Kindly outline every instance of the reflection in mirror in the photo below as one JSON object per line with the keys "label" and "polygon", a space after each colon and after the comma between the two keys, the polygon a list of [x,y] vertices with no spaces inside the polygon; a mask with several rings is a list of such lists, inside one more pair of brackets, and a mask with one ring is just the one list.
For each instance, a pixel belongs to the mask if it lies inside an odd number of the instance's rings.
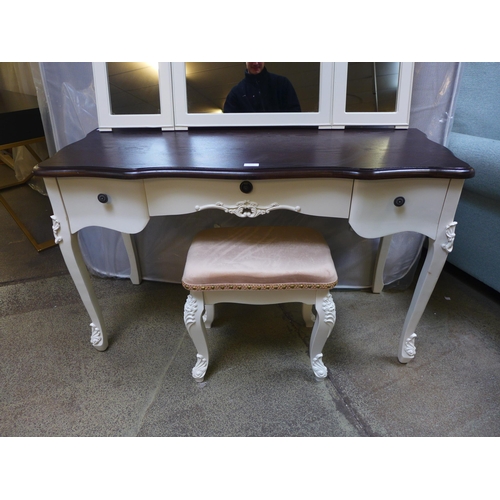
{"label": "reflection in mirror", "polygon": [[157,63],[137,62],[106,62],[111,109],[112,114],[118,115],[159,114],[160,110],[158,67]]}
{"label": "reflection in mirror", "polygon": [[[186,62],[186,85],[188,113],[222,113],[226,99],[231,89],[245,77],[245,62],[236,63],[226,62],[213,63],[201,62]],[[284,76],[291,82],[296,92],[302,112],[319,112],[319,97],[320,63],[309,62],[301,63],[286,63],[272,62],[264,64],[268,71],[272,73]]]}
{"label": "reflection in mirror", "polygon": [[396,62],[363,62],[355,63],[349,62],[348,66],[346,112],[392,112],[396,111],[398,85],[399,85],[399,69],[400,63]]}

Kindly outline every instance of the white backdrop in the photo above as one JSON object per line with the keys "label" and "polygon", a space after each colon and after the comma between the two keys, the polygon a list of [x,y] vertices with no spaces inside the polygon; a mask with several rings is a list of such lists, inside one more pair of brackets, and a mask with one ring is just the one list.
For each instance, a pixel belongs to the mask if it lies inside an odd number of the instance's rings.
{"label": "white backdrop", "polygon": [[[144,279],[179,283],[181,278],[187,249],[194,235],[202,229],[216,225],[223,226],[248,224],[269,225],[304,225],[317,228],[323,233],[331,248],[339,276],[339,288],[370,288],[379,240],[360,239],[350,228],[347,221],[308,216],[284,211],[278,211],[254,220],[243,219],[216,211],[205,211],[197,214],[152,218],[148,225],[136,238]],[[91,63],[32,63],[32,69],[50,154],[84,137],[98,126]],[[446,144],[453,117],[456,89],[460,73],[460,63],[416,63],[412,98],[410,127],[421,129],[428,138],[441,144]],[[91,273],[105,277],[129,277],[130,269],[120,234],[110,230],[93,227],[80,231],[79,236],[84,257]],[[393,237],[384,274],[385,285],[404,287],[410,285],[423,243],[423,237],[415,233],[401,233]]]}

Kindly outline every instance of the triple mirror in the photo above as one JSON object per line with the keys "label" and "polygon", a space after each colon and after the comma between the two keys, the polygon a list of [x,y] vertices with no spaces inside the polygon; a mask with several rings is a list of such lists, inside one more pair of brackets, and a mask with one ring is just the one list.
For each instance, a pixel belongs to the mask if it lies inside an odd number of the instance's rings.
{"label": "triple mirror", "polygon": [[[394,62],[344,63],[297,62],[243,63],[239,62],[133,63],[120,62],[116,63],[93,63],[94,77],[100,131],[121,127],[160,127],[165,130],[182,129],[195,126],[317,126],[321,128],[342,128],[346,126],[389,125],[404,128],[408,127],[413,69],[413,63]],[[280,89],[277,95],[276,86]]]}

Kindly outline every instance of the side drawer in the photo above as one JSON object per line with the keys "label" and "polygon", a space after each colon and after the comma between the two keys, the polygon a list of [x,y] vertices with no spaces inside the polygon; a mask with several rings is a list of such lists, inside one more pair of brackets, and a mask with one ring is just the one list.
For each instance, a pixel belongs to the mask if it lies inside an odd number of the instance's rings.
{"label": "side drawer", "polygon": [[[58,183],[69,219],[70,227],[72,234],[87,226],[98,226],[116,230],[121,232],[133,234],[142,230],[147,225],[149,218],[143,180],[123,180],[92,178],[59,178]],[[99,201],[99,195],[104,195]]]}
{"label": "side drawer", "polygon": [[348,218],[353,181],[348,179],[306,179],[260,180],[250,181],[251,187],[250,192],[244,192],[242,182],[237,180],[195,179],[171,179],[145,179],[145,188],[148,201],[150,216],[169,215],[189,213],[209,209],[220,209],[242,217],[254,217],[272,210],[281,209],[293,210],[305,214],[331,217]]}
{"label": "side drawer", "polygon": [[354,181],[353,196],[349,223],[356,233],[365,238],[374,238],[405,231],[414,231],[436,239],[438,225],[449,184],[449,179],[436,179],[402,179],[373,181],[359,180]]}

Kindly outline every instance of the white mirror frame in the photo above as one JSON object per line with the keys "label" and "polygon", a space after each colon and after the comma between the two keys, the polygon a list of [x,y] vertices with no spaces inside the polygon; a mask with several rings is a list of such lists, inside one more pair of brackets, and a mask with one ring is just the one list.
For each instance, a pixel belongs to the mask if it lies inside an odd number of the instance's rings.
{"label": "white mirror frame", "polygon": [[320,63],[319,112],[257,113],[189,113],[187,107],[186,71],[184,62],[172,63],[173,98],[174,102],[174,119],[176,129],[197,126],[219,126],[223,127],[234,126],[307,126],[311,125],[329,127],[331,123],[331,109],[333,73],[333,63]]}
{"label": "white mirror frame", "polygon": [[158,63],[159,90],[160,100],[160,114],[138,114],[132,115],[112,114],[111,108],[107,68],[105,62],[92,62],[93,69],[99,130],[102,131],[108,131],[114,128],[161,128],[164,130],[174,130],[174,124],[171,79],[171,67],[169,62]]}
{"label": "white mirror frame", "polygon": [[396,107],[396,112],[346,112],[347,87],[348,63],[335,63],[335,69],[333,85],[333,110],[332,114],[333,118],[333,128],[343,128],[346,126],[394,126],[397,128],[408,128],[409,125],[414,63],[400,62],[399,79]]}
{"label": "white mirror frame", "polygon": [[347,84],[347,75],[348,63],[320,63],[319,112],[285,113],[188,113],[185,66],[184,62],[165,62],[159,63],[160,114],[134,115],[116,115],[111,113],[108,78],[105,62],[93,62],[93,68],[99,131],[108,131],[114,128],[160,128],[164,130],[185,130],[190,127],[295,126],[316,126],[322,129],[341,129],[347,126],[394,126],[398,128],[408,128],[409,123],[414,63],[400,63],[400,70],[396,112],[346,112]]}

